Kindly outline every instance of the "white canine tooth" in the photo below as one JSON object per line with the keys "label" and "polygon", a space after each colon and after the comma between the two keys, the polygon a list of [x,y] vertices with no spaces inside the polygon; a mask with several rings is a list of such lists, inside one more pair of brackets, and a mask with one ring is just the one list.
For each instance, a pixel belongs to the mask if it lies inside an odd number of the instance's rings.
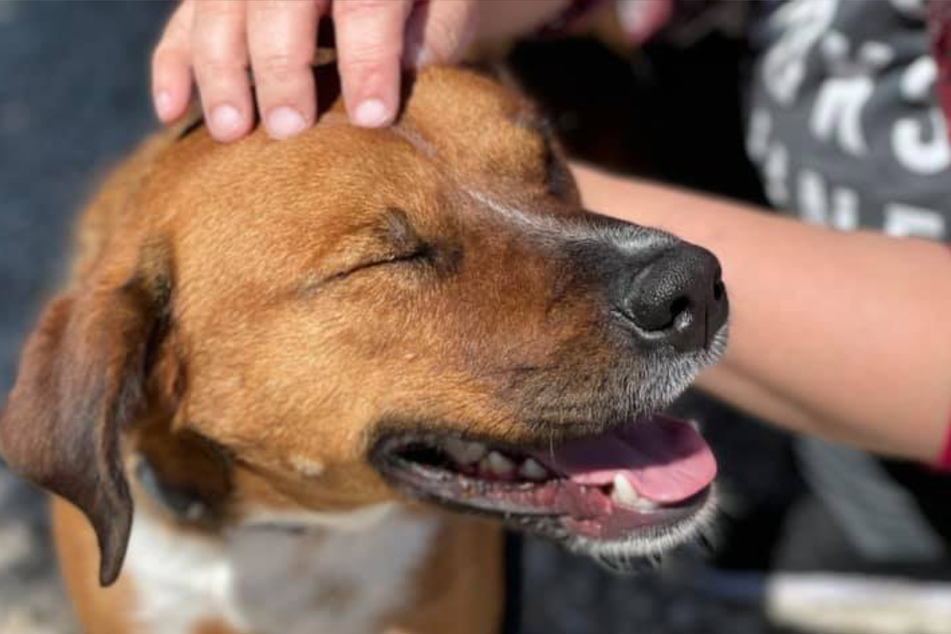
{"label": "white canine tooth", "polygon": [[513,461],[496,451],[492,451],[488,455],[486,460],[489,471],[490,471],[498,475],[506,476],[512,474],[515,469],[515,465]]}
{"label": "white canine tooth", "polygon": [[623,506],[634,508],[639,508],[643,501],[631,484],[621,473],[614,475],[613,484],[613,489],[611,495],[612,500]]}
{"label": "white canine tooth", "polygon": [[453,438],[449,438],[443,442],[443,446],[449,455],[460,464],[469,465],[477,462],[486,454],[486,448],[484,444],[476,442],[469,442]]}
{"label": "white canine tooth", "polygon": [[658,509],[658,505],[652,501],[642,498],[640,498],[637,505],[637,509],[643,511],[653,511]]}
{"label": "white canine tooth", "polygon": [[547,478],[549,472],[542,465],[532,458],[526,458],[521,464],[519,468],[519,474],[523,477],[529,480],[543,480]]}

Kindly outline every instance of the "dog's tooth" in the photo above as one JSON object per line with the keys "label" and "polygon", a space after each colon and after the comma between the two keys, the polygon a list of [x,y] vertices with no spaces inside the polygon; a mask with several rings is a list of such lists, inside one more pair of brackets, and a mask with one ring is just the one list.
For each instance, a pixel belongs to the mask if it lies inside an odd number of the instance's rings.
{"label": "dog's tooth", "polygon": [[627,479],[619,473],[614,476],[613,483],[613,489],[611,495],[612,500],[623,506],[634,508],[638,508],[642,500],[636,491]]}
{"label": "dog's tooth", "polygon": [[470,462],[476,462],[486,455],[488,449],[486,445],[480,442],[468,442],[466,448],[467,454],[470,458]]}
{"label": "dog's tooth", "polygon": [[502,476],[507,476],[512,474],[515,469],[515,464],[513,461],[497,451],[490,451],[487,457],[486,461],[489,471]]}
{"label": "dog's tooth", "polygon": [[537,481],[546,479],[549,471],[533,458],[526,458],[521,464],[519,468],[519,474],[523,477],[529,480],[533,480]]}
{"label": "dog's tooth", "polygon": [[612,499],[617,503],[623,506],[645,512],[650,512],[655,511],[660,507],[654,502],[640,496],[627,479],[620,474],[616,474],[613,481]]}
{"label": "dog's tooth", "polygon": [[458,439],[451,438],[443,441],[443,446],[449,455],[457,462],[464,465],[470,465],[479,461],[486,454],[486,448],[482,443],[468,442]]}
{"label": "dog's tooth", "polygon": [[467,456],[465,451],[467,443],[461,440],[454,438],[448,438],[441,443],[446,452],[457,462],[467,464],[467,460],[463,459]]}

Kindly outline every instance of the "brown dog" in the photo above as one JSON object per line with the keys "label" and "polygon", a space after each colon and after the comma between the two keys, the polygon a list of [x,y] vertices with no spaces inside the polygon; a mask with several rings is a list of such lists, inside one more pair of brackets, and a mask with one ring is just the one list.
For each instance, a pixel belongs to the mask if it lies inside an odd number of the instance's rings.
{"label": "brown dog", "polygon": [[396,128],[366,131],[349,126],[338,102],[311,131],[291,141],[271,142],[259,131],[237,145],[218,145],[200,128],[163,134],[149,142],[110,178],[81,221],[78,255],[69,287],[47,307],[29,341],[2,423],[3,454],[14,469],[73,503],[54,503],[56,541],[71,595],[89,634],[131,633],[493,632],[499,627],[502,599],[500,520],[549,536],[615,567],[688,538],[707,513],[715,465],[707,447],[690,426],[655,415],[719,352],[725,337],[726,299],[714,256],[668,235],[585,212],[559,152],[532,108],[515,94],[465,70],[429,69],[415,80]]}

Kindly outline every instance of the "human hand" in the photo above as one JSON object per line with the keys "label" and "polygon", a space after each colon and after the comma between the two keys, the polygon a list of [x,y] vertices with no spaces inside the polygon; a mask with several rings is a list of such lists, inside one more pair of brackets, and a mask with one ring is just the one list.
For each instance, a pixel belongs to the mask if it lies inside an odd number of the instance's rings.
{"label": "human hand", "polygon": [[293,137],[315,122],[317,96],[310,64],[317,44],[317,24],[322,16],[332,13],[344,104],[352,123],[365,127],[383,127],[392,122],[399,106],[401,66],[417,67],[433,62],[456,62],[476,31],[476,0],[204,0],[184,0],[170,20],[154,52],[152,62],[152,86],[155,109],[162,123],[171,123],[183,115],[190,100],[194,74],[210,133],[220,141],[235,141],[252,129],[254,114],[248,67],[253,73],[258,112],[269,136],[279,139]]}

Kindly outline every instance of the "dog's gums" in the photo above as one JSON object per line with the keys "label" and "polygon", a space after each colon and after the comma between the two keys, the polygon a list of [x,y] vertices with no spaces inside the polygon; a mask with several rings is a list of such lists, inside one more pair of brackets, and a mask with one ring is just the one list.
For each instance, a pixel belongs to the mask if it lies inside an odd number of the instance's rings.
{"label": "dog's gums", "polygon": [[[613,568],[624,568],[631,558],[647,555],[689,538],[701,526],[712,505],[712,484],[717,466],[708,446],[692,425],[661,415],[644,416],[621,429],[541,447],[519,447],[487,441],[471,440],[448,434],[395,435],[378,442],[372,459],[385,478],[411,495],[454,508],[495,516],[519,527],[564,541],[575,549],[595,556]],[[609,545],[613,556],[602,553]]]}

